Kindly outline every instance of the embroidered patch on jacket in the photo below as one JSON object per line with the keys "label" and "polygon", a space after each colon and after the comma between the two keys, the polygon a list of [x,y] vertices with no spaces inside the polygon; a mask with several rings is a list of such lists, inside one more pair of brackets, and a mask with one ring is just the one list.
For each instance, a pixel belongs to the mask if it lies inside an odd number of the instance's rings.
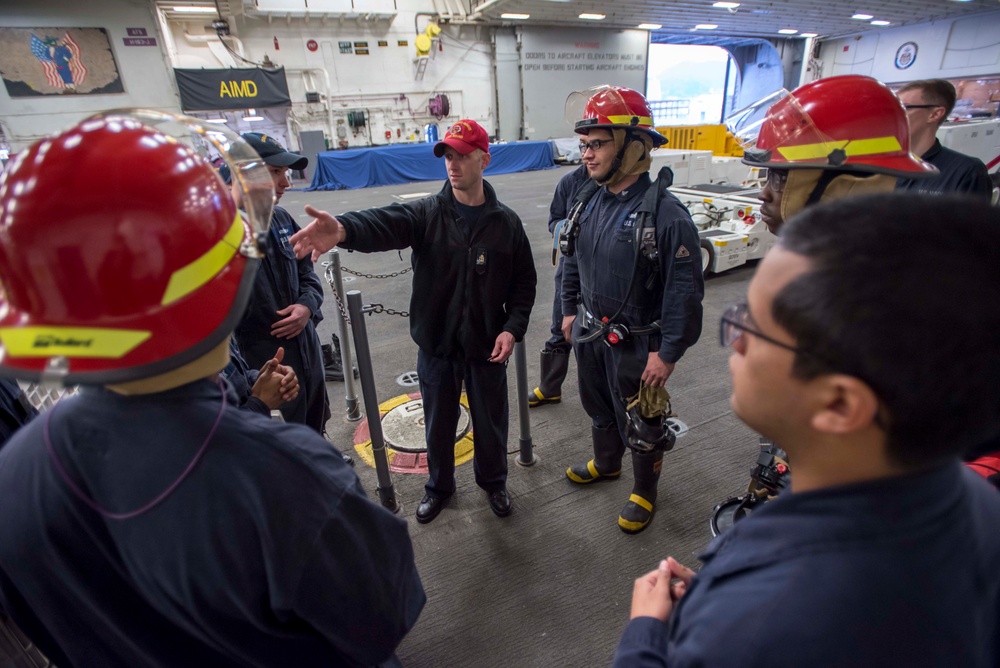
{"label": "embroidered patch on jacket", "polygon": [[678,249],[675,255],[675,258],[685,258],[690,256],[689,252],[683,244]]}

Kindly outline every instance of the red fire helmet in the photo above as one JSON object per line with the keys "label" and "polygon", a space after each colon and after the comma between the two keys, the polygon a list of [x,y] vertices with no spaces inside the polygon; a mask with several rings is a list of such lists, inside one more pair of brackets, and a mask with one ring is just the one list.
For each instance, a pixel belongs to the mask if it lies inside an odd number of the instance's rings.
{"label": "red fire helmet", "polygon": [[[744,163],[760,167],[830,169],[867,173],[880,173],[909,178],[936,175],[937,169],[910,152],[909,128],[905,110],[896,95],[884,84],[872,78],[858,75],[846,75],[822,79],[806,84],[783,96],[784,91],[730,117],[730,127],[744,146]],[[752,123],[742,128],[733,119],[745,120],[754,118],[754,108],[760,109],[764,103],[768,104],[765,118],[755,129]]]}
{"label": "red fire helmet", "polygon": [[[88,119],[21,152],[0,179],[0,373],[30,380],[53,380],[69,385],[119,383],[156,376],[191,362],[221,343],[242,315],[251,288],[273,201],[273,185],[262,160],[233,133],[186,117],[156,112],[109,112]],[[209,162],[215,156],[227,161],[240,188],[244,214]]]}
{"label": "red fire helmet", "polygon": [[[586,134],[589,130],[602,128],[606,129],[617,128],[641,130],[652,138],[656,147],[667,143],[667,138],[656,131],[651,110],[644,96],[633,89],[615,86],[602,86],[571,94],[566,105],[567,115],[575,120],[575,133]],[[575,112],[582,102],[582,113]]]}

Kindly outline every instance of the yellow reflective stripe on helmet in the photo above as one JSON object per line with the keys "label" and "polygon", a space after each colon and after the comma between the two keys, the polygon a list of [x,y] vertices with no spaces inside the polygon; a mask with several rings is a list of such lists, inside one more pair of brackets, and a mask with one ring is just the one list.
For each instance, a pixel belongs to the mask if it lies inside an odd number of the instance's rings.
{"label": "yellow reflective stripe on helmet", "polygon": [[887,153],[901,150],[901,146],[895,135],[877,138],[823,142],[798,146],[778,147],[777,151],[786,159],[792,161],[801,161],[827,158],[834,150],[841,149],[850,157]]}
{"label": "yellow reflective stripe on helmet", "polygon": [[161,305],[167,305],[183,297],[201,287],[217,275],[229,262],[236,253],[244,236],[244,229],[241,216],[238,212],[232,225],[223,239],[218,242],[206,253],[186,266],[179,269],[173,273],[161,301]]}
{"label": "yellow reflective stripe on helmet", "polygon": [[[612,124],[619,125],[631,125],[632,119],[637,117],[634,115],[613,115],[611,116],[607,116],[608,121]],[[638,126],[653,126],[653,121],[651,117],[643,116],[638,116]]]}
{"label": "yellow reflective stripe on helmet", "polygon": [[97,358],[121,358],[152,336],[151,331],[104,328],[59,327],[33,326],[27,327],[0,328],[0,339],[8,355],[15,357],[52,357],[57,356]]}

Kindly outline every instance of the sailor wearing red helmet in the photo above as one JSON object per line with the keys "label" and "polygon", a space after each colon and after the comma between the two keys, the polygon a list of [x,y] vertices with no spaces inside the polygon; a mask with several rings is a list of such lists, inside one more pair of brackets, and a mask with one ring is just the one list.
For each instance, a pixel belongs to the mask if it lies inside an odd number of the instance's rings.
{"label": "sailor wearing red helmet", "polygon": [[[630,535],[645,530],[653,516],[664,452],[674,444],[668,425],[669,399],[664,386],[684,352],[698,340],[701,331],[704,284],[698,253],[698,233],[686,208],[666,190],[667,182],[650,180],[651,150],[667,142],[655,129],[648,104],[642,94],[624,87],[605,86],[572,96],[566,105],[569,116],[576,100],[583,102],[582,118],[575,123],[575,131],[581,135],[581,156],[591,179],[600,186],[572,222],[575,247],[566,259],[561,292],[564,336],[573,342],[578,361],[581,402],[592,421],[593,459],[567,468],[566,476],[577,485],[619,478],[626,446],[632,447],[633,488],[618,518],[618,527]],[[582,297],[584,316],[577,319],[577,294]]]}
{"label": "sailor wearing red helmet", "polygon": [[[0,600],[5,613],[57,665],[132,666],[173,665],[374,665],[394,660],[394,649],[416,620],[425,600],[405,522],[365,497],[356,475],[316,431],[236,409],[236,395],[217,374],[230,361],[229,336],[246,307],[267,235],[275,189],[259,155],[235,133],[188,118],[155,112],[112,112],[87,119],[24,150],[0,178],[0,375],[85,387],[25,425],[0,449],[0,527]],[[223,153],[241,193],[242,212],[206,158]]]}
{"label": "sailor wearing red helmet", "polygon": [[777,233],[783,222],[802,209],[813,204],[866,194],[894,190],[897,179],[926,179],[937,175],[937,169],[911,152],[909,127],[905,110],[897,97],[886,85],[870,77],[855,75],[828,77],[805,84],[790,93],[783,90],[731,116],[728,122],[745,149],[743,163],[767,169],[766,183],[760,194],[762,219],[773,233]]}

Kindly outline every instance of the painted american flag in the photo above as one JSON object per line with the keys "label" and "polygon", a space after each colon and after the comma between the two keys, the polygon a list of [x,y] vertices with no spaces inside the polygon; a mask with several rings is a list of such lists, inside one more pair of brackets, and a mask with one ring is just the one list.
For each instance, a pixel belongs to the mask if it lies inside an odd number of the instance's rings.
{"label": "painted american flag", "polygon": [[[58,73],[56,65],[51,56],[48,45],[36,36],[31,35],[30,48],[33,54],[40,62],[43,68],[47,82],[51,87],[62,88],[67,86]],[[61,39],[69,50],[72,56],[68,64],[74,84],[81,84],[86,78],[88,71],[82,60],[80,47],[67,31]]]}

